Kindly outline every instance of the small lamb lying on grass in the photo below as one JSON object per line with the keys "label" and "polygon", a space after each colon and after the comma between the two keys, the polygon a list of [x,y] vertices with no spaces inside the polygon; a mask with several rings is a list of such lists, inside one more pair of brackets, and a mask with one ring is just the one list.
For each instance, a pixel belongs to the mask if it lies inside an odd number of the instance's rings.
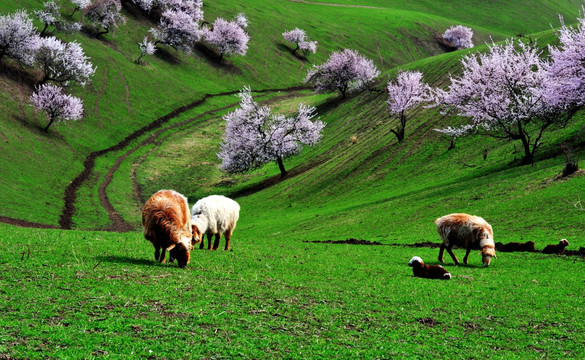
{"label": "small lamb lying on grass", "polygon": [[563,239],[556,245],[548,245],[544,248],[542,252],[545,254],[560,254],[564,253],[565,248],[570,244],[567,240],[568,239]]}
{"label": "small lamb lying on grass", "polygon": [[414,276],[419,277],[433,279],[440,279],[447,280],[451,279],[451,274],[440,265],[425,265],[422,259],[417,256],[415,256],[409,261],[408,265],[413,268],[413,272]]}

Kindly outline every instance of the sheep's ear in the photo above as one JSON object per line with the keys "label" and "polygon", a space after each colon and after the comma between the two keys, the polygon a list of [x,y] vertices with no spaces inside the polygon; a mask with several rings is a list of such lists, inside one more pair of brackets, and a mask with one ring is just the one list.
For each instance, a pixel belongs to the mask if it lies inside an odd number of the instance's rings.
{"label": "sheep's ear", "polygon": [[166,251],[169,251],[175,248],[176,246],[176,244],[174,244],[170,245],[170,246],[166,248]]}

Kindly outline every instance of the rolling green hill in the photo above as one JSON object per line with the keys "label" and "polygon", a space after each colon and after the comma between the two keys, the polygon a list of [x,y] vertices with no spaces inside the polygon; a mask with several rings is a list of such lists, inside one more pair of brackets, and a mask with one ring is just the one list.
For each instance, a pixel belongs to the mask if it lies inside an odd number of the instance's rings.
{"label": "rolling green hill", "polygon": [[[469,265],[455,266],[449,258],[445,266],[454,276],[449,282],[414,278],[407,262],[414,254],[435,265],[438,251],[424,243],[439,243],[433,220],[448,213],[466,212],[483,216],[494,228],[495,241],[534,241],[538,250],[563,238],[570,240],[570,251],[585,246],[582,200],[585,196],[583,171],[565,179],[559,175],[565,163],[559,144],[568,142],[578,156],[584,151],[585,114],[579,113],[567,128],[547,135],[534,166],[518,166],[519,145],[478,136],[458,139],[454,150],[434,128],[463,121],[440,114],[436,109],[418,108],[407,125],[405,141],[398,143],[390,130],[397,120],[388,117],[384,85],[400,69],[422,70],[426,81],[438,87],[447,84],[449,73],[458,73],[460,56],[486,47],[444,54],[434,35],[457,23],[474,28],[476,44],[528,33],[544,48],[556,40],[550,25],[557,26],[559,12],[569,23],[576,19],[581,1],[439,1],[340,0],[336,1],[204,0],[206,20],[245,12],[249,19],[251,40],[248,54],[219,64],[201,46],[189,56],[164,47],[137,66],[138,43],[154,22],[126,1],[123,12],[128,21],[101,41],[86,33],[56,36],[80,42],[98,69],[90,85],[72,90],[85,101],[85,119],[52,127],[48,134],[40,131],[46,120],[32,110],[29,99],[37,72],[4,62],[0,74],[0,220],[25,226],[0,225],[0,309],[0,358],[430,358],[584,358],[583,340],[585,305],[583,256],[500,252],[489,268],[480,267],[480,257],[472,252]],[[326,125],[321,143],[284,162],[290,175],[281,180],[275,163],[247,175],[222,174],[216,154],[223,129],[223,115],[237,106],[236,92],[250,84],[256,100],[282,113],[291,114],[299,102],[313,104]],[[154,262],[151,244],[142,238],[140,222],[141,206],[152,192],[170,187],[188,196],[191,205],[202,196],[219,193],[236,198],[242,213],[232,241],[232,251],[193,251],[187,269]],[[383,72],[374,88],[343,100],[336,94],[316,95],[301,85],[308,68],[325,60],[331,51],[348,47],[368,56]],[[303,61],[291,55],[280,34],[298,25],[320,44],[318,53]],[[39,1],[0,2],[0,12],[41,7]],[[376,246],[352,245],[351,238]],[[343,244],[318,243],[329,239]]]}

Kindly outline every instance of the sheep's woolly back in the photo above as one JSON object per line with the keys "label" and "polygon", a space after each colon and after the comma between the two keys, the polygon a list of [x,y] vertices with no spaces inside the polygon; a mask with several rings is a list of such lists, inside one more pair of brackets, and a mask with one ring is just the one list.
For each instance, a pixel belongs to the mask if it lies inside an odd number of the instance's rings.
{"label": "sheep's woolly back", "polygon": [[446,246],[451,244],[466,248],[470,243],[472,247],[483,250],[486,249],[487,255],[494,256],[495,252],[494,250],[495,246],[493,236],[493,231],[491,225],[486,222],[483,218],[477,216],[459,213],[455,213],[444,216],[436,220],[437,230]]}
{"label": "sheep's woolly back", "polygon": [[199,200],[193,207],[191,212],[192,218],[192,224],[196,226],[202,234],[224,234],[233,232],[236,226],[239,216],[240,207],[238,203],[224,196],[218,195],[212,195]]}
{"label": "sheep's woolly back", "polygon": [[190,246],[190,240],[192,236],[190,219],[187,198],[173,190],[160,190],[151,197],[144,206],[142,214],[142,220],[144,228],[144,234],[145,238],[164,247],[179,243],[183,243],[188,250]]}

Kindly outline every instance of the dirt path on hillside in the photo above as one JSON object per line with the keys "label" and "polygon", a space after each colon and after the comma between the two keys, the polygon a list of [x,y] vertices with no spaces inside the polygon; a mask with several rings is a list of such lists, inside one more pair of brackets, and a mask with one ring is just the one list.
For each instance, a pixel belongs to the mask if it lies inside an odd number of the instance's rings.
{"label": "dirt path on hillside", "polygon": [[371,6],[361,5],[340,4],[332,3],[324,3],[311,1],[299,0],[289,0],[287,1],[293,2],[310,4],[327,6],[342,7],[358,8],[377,9],[387,9],[387,8]]}
{"label": "dirt path on hillside", "polygon": [[[75,211],[75,203],[77,198],[77,194],[82,185],[90,176],[95,166],[96,159],[111,152],[120,151],[127,147],[129,143],[139,138],[160,128],[174,118],[187,111],[197,108],[211,98],[238,94],[239,90],[232,91],[215,94],[206,94],[200,99],[178,108],[130,134],[116,144],[112,146],[102,150],[91,152],[86,158],[83,163],[83,169],[79,175],[72,180],[70,184],[66,187],[64,195],[64,206],[59,221],[60,228],[67,229],[71,229],[73,225],[73,218]],[[122,155],[123,159],[118,158],[114,167],[110,170],[106,176],[106,181],[100,185],[100,200],[113,222],[113,231],[127,231],[133,228],[131,225],[126,223],[114,209],[106,195],[106,187],[110,183],[114,173],[125,158],[131,154],[127,152],[127,154]],[[288,92],[306,90],[306,87],[298,86],[285,88],[256,90],[252,92],[261,93]]]}

